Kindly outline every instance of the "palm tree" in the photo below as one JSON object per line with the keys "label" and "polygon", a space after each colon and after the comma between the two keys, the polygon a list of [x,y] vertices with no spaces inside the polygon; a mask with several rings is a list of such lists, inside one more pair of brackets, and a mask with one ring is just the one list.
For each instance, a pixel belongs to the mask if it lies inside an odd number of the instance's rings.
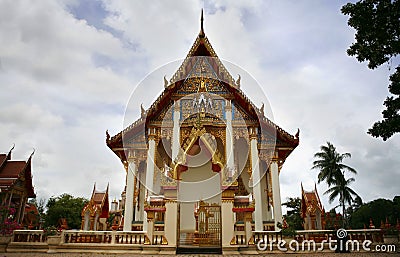
{"label": "palm tree", "polygon": [[[354,180],[354,178],[346,179],[344,175],[345,171],[353,172],[353,174],[357,174],[356,170],[349,166],[343,163],[343,159],[352,157],[350,153],[346,153],[342,154],[338,153],[335,147],[328,141],[326,146],[324,145],[320,147],[321,151],[316,153],[313,158],[319,158],[313,162],[313,169],[319,169],[320,171],[318,175],[318,183],[325,181],[328,185],[329,189],[323,194],[329,194],[330,192],[329,201],[330,203],[336,199],[339,195],[339,201],[342,208],[342,213],[344,219],[345,216],[345,203],[351,203],[353,199],[352,196],[358,196],[349,186]],[[343,218],[343,227],[345,222]]]}
{"label": "palm tree", "polygon": [[359,198],[361,199],[355,191],[349,187],[350,184],[356,180],[354,178],[350,178],[346,179],[344,176],[344,174],[340,173],[342,175],[335,178],[338,179],[334,182],[334,186],[330,187],[324,194],[329,194],[329,203],[332,203],[339,195],[339,201],[342,208],[343,218],[343,228],[345,225],[345,205],[347,202],[350,206],[353,201],[353,195],[355,198]]}
{"label": "palm tree", "polygon": [[342,163],[343,159],[352,157],[350,153],[339,154],[334,146],[329,142],[327,142],[327,146],[320,146],[321,152],[317,152],[314,156],[314,158],[320,158],[314,161],[312,169],[319,169],[320,171],[318,175],[318,183],[325,181],[330,186],[334,184],[336,180],[336,177],[340,176],[346,170],[351,172],[357,174],[356,170]]}

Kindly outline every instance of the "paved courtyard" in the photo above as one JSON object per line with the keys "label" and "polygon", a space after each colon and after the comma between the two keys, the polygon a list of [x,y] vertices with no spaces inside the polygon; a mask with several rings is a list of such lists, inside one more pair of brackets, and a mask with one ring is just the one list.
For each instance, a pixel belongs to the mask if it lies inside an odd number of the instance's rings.
{"label": "paved courtyard", "polygon": [[[100,257],[110,257],[123,256],[127,257],[132,256],[139,256],[136,254],[106,254],[96,253],[98,254],[92,253],[93,254],[87,253],[58,253],[54,254],[36,253],[1,253],[0,257],[39,257],[43,256],[50,257],[87,257],[91,256]],[[265,254],[264,256],[284,257],[293,256],[309,256],[316,257],[320,256],[329,257],[372,257],[376,256],[381,257],[391,257],[400,256],[400,253],[377,253],[371,252],[369,253],[349,253],[345,254],[325,253],[306,253],[300,254],[296,253],[278,254]],[[187,255],[144,255],[149,257],[154,256],[154,257],[167,256],[177,256],[186,257],[199,256],[203,257],[214,256],[228,256],[232,257],[247,256],[263,256],[262,254],[258,255],[221,255],[197,254],[193,255],[192,253]]]}

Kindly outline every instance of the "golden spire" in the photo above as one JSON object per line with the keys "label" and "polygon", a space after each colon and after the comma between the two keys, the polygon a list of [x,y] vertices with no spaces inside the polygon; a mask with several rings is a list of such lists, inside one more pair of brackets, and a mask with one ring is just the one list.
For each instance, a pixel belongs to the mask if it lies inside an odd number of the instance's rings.
{"label": "golden spire", "polygon": [[203,8],[201,11],[201,28],[199,36],[202,37],[206,36],[205,35],[203,25],[204,18],[203,17]]}

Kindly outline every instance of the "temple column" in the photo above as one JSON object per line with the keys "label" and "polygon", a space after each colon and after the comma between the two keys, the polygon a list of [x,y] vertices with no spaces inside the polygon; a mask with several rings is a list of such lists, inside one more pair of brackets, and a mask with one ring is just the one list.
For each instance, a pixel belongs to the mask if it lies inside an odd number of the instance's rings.
{"label": "temple column", "polygon": [[10,207],[12,200],[13,194],[13,190],[11,190],[11,191],[8,203],[8,209]]}
{"label": "temple column", "polygon": [[255,224],[255,231],[262,231],[263,229],[262,197],[261,176],[259,166],[258,147],[257,136],[257,132],[255,127],[251,127],[249,132],[250,138],[251,159],[252,177],[253,194],[255,202],[254,218]]}
{"label": "temple column", "polygon": [[23,221],[20,221],[21,215],[22,211],[23,213],[24,197],[22,193],[20,193],[19,197],[20,197],[19,201],[19,205],[17,213],[16,218],[17,223],[19,224]]}
{"label": "temple column", "polygon": [[[222,222],[223,220],[222,227],[222,246],[230,246],[230,243],[234,235],[234,225],[235,221],[234,218],[234,214],[232,210],[234,206],[233,201],[233,196],[232,197],[231,199],[222,199],[221,210]],[[235,192],[232,192],[232,196],[234,193]]]}
{"label": "temple column", "polygon": [[165,211],[164,224],[165,236],[167,240],[168,244],[168,246],[176,246],[177,222],[177,214],[178,216],[177,209],[177,201],[175,200],[167,200],[165,204],[166,212]]}
{"label": "temple column", "polygon": [[250,212],[245,212],[244,215],[244,225],[245,225],[244,229],[245,229],[246,242],[248,245],[251,239],[253,234],[252,233],[252,213]]}
{"label": "temple column", "polygon": [[233,177],[234,173],[233,174],[235,167],[234,163],[233,140],[232,117],[232,110],[231,101],[227,99],[225,108],[226,126],[226,152],[227,166],[229,173],[229,175]]}
{"label": "temple column", "polygon": [[126,195],[124,213],[124,223],[123,230],[126,231],[131,231],[132,229],[133,213],[133,208],[134,208],[133,204],[134,198],[133,200],[134,194],[134,177],[137,170],[136,159],[135,152],[134,151],[130,152],[129,151],[128,162],[128,166],[126,172]]}
{"label": "temple column", "polygon": [[23,197],[23,201],[22,210],[20,218],[20,222],[18,223],[21,223],[22,225],[25,213],[25,206],[27,202],[27,196],[24,192]]}
{"label": "temple column", "polygon": [[[145,190],[146,194],[145,195],[144,204],[147,204],[148,199],[152,194],[153,196],[154,183],[154,179],[155,157],[156,137],[157,133],[156,128],[149,128],[148,137],[148,147],[147,158],[146,177]],[[147,231],[148,227],[148,222],[147,215],[146,211],[144,211],[143,220],[143,231]]]}
{"label": "temple column", "polygon": [[172,154],[171,158],[173,162],[175,159],[178,155],[180,147],[180,116],[179,101],[175,101],[174,105],[173,120],[173,126],[172,145]]}
{"label": "temple column", "polygon": [[276,153],[274,158],[273,158],[270,166],[271,172],[272,185],[273,201],[273,210],[275,226],[275,230],[280,230],[277,226],[278,222],[282,224],[282,216],[281,201],[280,190],[279,175],[279,171],[277,153]]}

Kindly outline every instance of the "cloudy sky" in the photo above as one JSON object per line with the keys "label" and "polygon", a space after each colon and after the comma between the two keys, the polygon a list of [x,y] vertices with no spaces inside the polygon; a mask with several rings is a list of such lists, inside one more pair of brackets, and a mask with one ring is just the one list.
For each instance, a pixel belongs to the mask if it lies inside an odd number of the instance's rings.
{"label": "cloudy sky", "polygon": [[[14,159],[27,159],[34,147],[33,169],[34,183],[39,199],[66,193],[89,198],[94,182],[101,191],[110,183],[111,198],[118,198],[124,185],[125,175],[119,160],[105,145],[106,128],[113,135],[122,130],[125,107],[133,90],[146,75],[165,64],[185,57],[198,34],[200,10],[205,9],[205,32],[219,57],[240,66],[256,79],[268,97],[276,123],[293,135],[300,128],[300,145],[287,160],[280,176],[282,198],[300,196],[300,183],[310,190],[315,186],[317,171],[311,169],[314,154],[325,141],[331,141],[342,152],[350,152],[353,156],[345,162],[359,171],[353,186],[366,202],[379,197],[392,199],[399,192],[400,176],[400,136],[396,135],[386,142],[371,137],[365,133],[373,122],[381,118],[382,104],[388,93],[388,76],[392,71],[385,65],[373,71],[346,54],[346,49],[354,40],[354,31],[347,26],[347,18],[340,13],[340,8],[346,1],[153,1],[81,1],[77,0],[55,1],[35,1],[1,0],[0,8],[0,152],[7,153],[15,142]],[[144,98],[152,99],[163,90],[163,80],[160,76],[158,92],[150,92]],[[251,97],[256,93],[242,81],[242,89]],[[336,204],[329,205],[325,195],[322,200],[327,209]],[[327,188],[321,183],[318,187],[321,195]]]}

